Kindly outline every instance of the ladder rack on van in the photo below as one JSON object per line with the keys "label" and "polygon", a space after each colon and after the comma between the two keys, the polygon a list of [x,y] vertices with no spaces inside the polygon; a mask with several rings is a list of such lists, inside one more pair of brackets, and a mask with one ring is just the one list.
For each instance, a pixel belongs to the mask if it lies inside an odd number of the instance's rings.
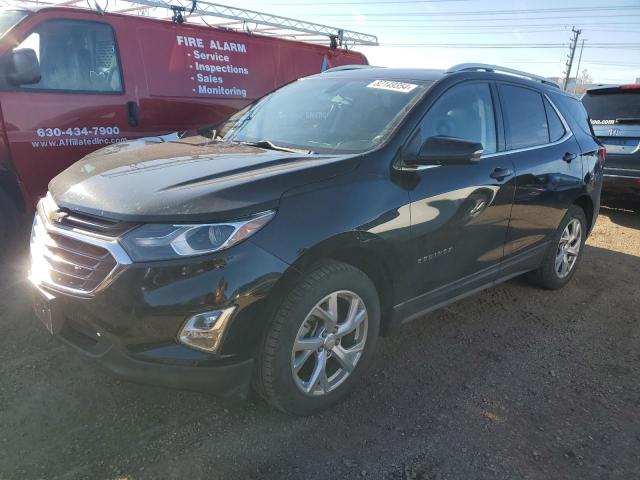
{"label": "ladder rack on van", "polygon": [[[358,32],[266,13],[198,0],[116,0],[117,9],[108,9],[110,13],[140,14],[181,23],[195,17],[208,26],[236,30],[317,44],[325,44],[328,40],[331,47],[378,46],[378,40],[376,36]],[[42,5],[81,6],[86,0],[44,1],[36,2]],[[96,0],[94,8],[103,14],[110,4],[106,3],[104,10]],[[166,15],[154,15],[154,9],[166,9]]]}

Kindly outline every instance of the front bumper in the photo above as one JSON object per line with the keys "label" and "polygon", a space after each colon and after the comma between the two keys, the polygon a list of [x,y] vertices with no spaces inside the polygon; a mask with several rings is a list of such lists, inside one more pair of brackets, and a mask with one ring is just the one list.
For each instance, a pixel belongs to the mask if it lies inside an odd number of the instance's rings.
{"label": "front bumper", "polygon": [[[34,304],[39,305],[45,298],[51,317],[48,327],[55,337],[119,376],[133,381],[210,393],[225,397],[245,397],[249,389],[257,344],[267,319],[264,307],[271,289],[289,266],[248,240],[227,251],[207,256],[181,260],[128,265],[103,289],[91,296],[76,296],[39,283],[33,278]],[[194,314],[232,307],[236,308],[225,331],[219,350],[215,353],[200,351],[181,344],[177,337],[186,320]]]}
{"label": "front bumper", "polygon": [[34,304],[40,312],[43,299],[47,302],[49,311],[46,326],[57,339],[96,362],[105,369],[122,378],[139,383],[158,385],[213,394],[224,397],[245,398],[249,391],[253,368],[253,358],[242,359],[232,356],[222,358],[196,351],[177,343],[129,348],[123,345],[119,339],[101,325],[100,320],[87,310],[85,305],[75,303],[72,299],[58,296],[34,284]]}

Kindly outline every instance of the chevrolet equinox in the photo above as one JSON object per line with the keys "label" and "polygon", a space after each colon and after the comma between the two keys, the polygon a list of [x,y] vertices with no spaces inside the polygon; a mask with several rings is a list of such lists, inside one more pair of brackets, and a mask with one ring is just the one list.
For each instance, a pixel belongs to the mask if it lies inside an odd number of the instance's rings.
{"label": "chevrolet equinox", "polygon": [[253,103],[210,130],[140,140],[108,146],[85,157],[52,180],[46,197],[39,203],[32,230],[30,279],[34,286],[34,311],[53,335],[124,378],[244,398],[252,385],[265,400],[285,412],[304,415],[320,411],[344,397],[365,373],[380,335],[390,335],[399,325],[456,300],[524,273],[544,289],[562,288],[575,273],[584,252],[584,242],[598,216],[605,150],[594,136],[582,103],[542,77],[489,65],[464,64],[445,71],[364,67],[340,67],[291,83]]}

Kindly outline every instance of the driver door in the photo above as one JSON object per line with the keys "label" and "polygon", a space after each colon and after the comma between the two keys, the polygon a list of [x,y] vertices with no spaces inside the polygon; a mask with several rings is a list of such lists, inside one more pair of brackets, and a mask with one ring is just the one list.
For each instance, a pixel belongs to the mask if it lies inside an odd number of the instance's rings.
{"label": "driver door", "polygon": [[411,144],[419,148],[431,136],[448,136],[481,143],[484,151],[479,162],[461,165],[421,165],[414,173],[415,187],[410,191],[411,231],[415,259],[413,280],[418,290],[417,310],[423,310],[492,282],[496,279],[503,254],[514,195],[514,166],[507,154],[498,152],[499,125],[495,108],[495,90],[489,82],[466,82],[454,86],[442,94],[428,110]]}
{"label": "driver door", "polygon": [[40,66],[41,80],[35,84],[7,85],[2,93],[2,115],[15,169],[34,205],[38,198],[44,195],[50,179],[87,154],[101,147],[140,136],[136,121],[130,115],[130,105],[136,103],[135,89],[125,91],[115,34],[110,24],[96,21],[56,18],[40,22],[25,35],[17,49],[30,49],[35,52]]}

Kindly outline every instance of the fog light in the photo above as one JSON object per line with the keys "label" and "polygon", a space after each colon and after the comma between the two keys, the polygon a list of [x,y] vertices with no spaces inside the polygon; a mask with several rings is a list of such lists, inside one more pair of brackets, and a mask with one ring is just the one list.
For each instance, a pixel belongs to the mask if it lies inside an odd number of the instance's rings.
{"label": "fog light", "polygon": [[234,306],[226,309],[200,313],[191,317],[186,321],[179,334],[179,341],[188,346],[198,350],[215,353],[218,349],[222,341],[228,323],[236,307]]}

